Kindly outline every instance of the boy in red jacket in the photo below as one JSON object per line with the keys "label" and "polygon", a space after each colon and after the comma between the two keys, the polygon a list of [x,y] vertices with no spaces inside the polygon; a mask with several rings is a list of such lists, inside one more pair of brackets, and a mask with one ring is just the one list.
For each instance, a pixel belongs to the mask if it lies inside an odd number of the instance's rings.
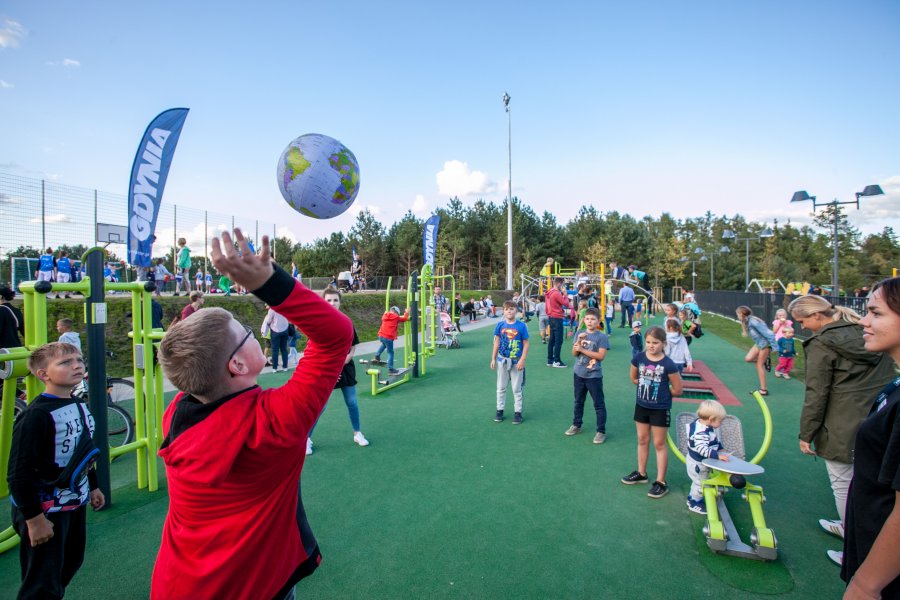
{"label": "boy in red jacket", "polygon": [[[264,236],[260,255],[253,253],[240,230],[235,229],[238,249],[227,232],[212,242],[212,261],[218,271],[251,291],[310,337],[305,353],[291,379],[280,388],[262,390],[256,383],[266,359],[252,329],[236,321],[229,312],[218,308],[203,309],[168,330],[158,356],[167,377],[181,390],[164,415],[164,440],[159,453],[166,463],[170,502],[151,585],[151,599],[293,599],[295,583],[315,570],[322,558],[308,524],[300,495],[300,475],[305,457],[305,441],[331,393],[352,343],[353,331],[350,320],[271,262],[269,239]],[[219,332],[225,342],[211,346],[204,343],[211,331]]]}
{"label": "boy in red jacket", "polygon": [[398,327],[400,322],[406,322],[409,318],[409,310],[408,306],[401,317],[398,307],[392,306],[390,311],[384,313],[382,320],[382,324],[378,332],[378,338],[381,343],[372,362],[376,364],[384,364],[380,359],[381,354],[386,348],[388,355],[388,365],[390,374],[396,374],[400,372],[394,368],[394,342],[398,336]]}

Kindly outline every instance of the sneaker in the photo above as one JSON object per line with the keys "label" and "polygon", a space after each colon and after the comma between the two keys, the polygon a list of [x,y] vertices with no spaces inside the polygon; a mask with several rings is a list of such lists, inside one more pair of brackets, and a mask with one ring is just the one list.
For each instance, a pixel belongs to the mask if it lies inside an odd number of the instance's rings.
{"label": "sneaker", "polygon": [[638,471],[634,471],[620,479],[622,483],[629,485],[648,482],[648,478],[647,475],[640,474]]}
{"label": "sneaker", "polygon": [[497,422],[502,422],[504,419],[504,411],[502,410],[497,410],[496,413],[494,421]]}
{"label": "sneaker", "polygon": [[593,442],[595,444],[602,444],[605,442],[606,438],[606,434],[602,432],[597,432],[594,437]]}
{"label": "sneaker", "polygon": [[787,373],[783,373],[782,376],[784,379],[789,380],[791,379],[790,375]]}
{"label": "sneaker", "polygon": [[654,481],[652,486],[647,495],[652,498],[657,499],[661,498],[666,495],[669,491],[668,487],[664,482]]}
{"label": "sneaker", "polygon": [[555,363],[551,362],[547,362],[546,366],[551,367],[553,367]]}
{"label": "sneaker", "polygon": [[364,436],[361,432],[355,432],[353,438],[354,442],[358,444],[359,446],[364,447],[369,445],[369,442]]}
{"label": "sneaker", "polygon": [[389,374],[392,375],[396,375],[400,373],[400,371],[396,369],[392,368],[391,367],[388,371]]}
{"label": "sneaker", "polygon": [[705,500],[695,500],[689,497],[687,501],[687,506],[690,511],[702,515],[706,515],[707,513],[705,506]]}
{"label": "sneaker", "polygon": [[564,434],[568,436],[572,436],[581,433],[581,427],[580,427],[573,425],[566,430]]}
{"label": "sneaker", "polygon": [[778,378],[782,377],[782,373],[776,370],[774,375],[775,375],[776,378]]}
{"label": "sneaker", "polygon": [[312,455],[314,451],[313,447],[313,443],[311,439],[309,438],[307,439],[306,448],[306,455]]}
{"label": "sneaker", "polygon": [[560,361],[556,361],[558,362],[554,362],[552,366],[555,368],[566,368],[567,366],[566,364]]}
{"label": "sneaker", "polygon": [[514,415],[513,422],[512,420],[513,425],[517,425],[522,423],[523,421],[522,413],[520,412],[515,412]]}
{"label": "sneaker", "polygon": [[837,520],[833,520],[819,519],[819,524],[826,532],[839,538],[844,539],[844,528],[841,522]]}
{"label": "sneaker", "polygon": [[766,357],[764,365],[765,369],[767,372],[771,372],[772,369],[771,364],[771,359],[770,357]]}
{"label": "sneaker", "polygon": [[833,562],[839,566],[842,566],[843,558],[843,552],[834,550],[827,550],[826,553],[829,559]]}

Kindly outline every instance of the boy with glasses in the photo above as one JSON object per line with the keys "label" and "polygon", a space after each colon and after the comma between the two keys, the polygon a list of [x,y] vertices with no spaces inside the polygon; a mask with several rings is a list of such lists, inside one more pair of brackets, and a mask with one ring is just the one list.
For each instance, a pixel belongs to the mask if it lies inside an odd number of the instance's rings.
{"label": "boy with glasses", "polygon": [[[212,258],[215,268],[277,310],[309,337],[306,353],[289,381],[280,388],[262,390],[256,382],[266,360],[252,330],[236,321],[229,312],[219,308],[206,309],[170,328],[160,347],[159,359],[167,377],[181,390],[164,415],[164,441],[159,453],[166,465],[171,500],[151,585],[151,599],[206,598],[293,599],[295,583],[315,570],[322,558],[306,518],[300,494],[300,475],[305,457],[305,440],[329,397],[350,349],[354,331],[348,318],[271,262],[269,238],[263,237],[261,254],[256,255],[239,229],[234,230],[239,250],[228,233],[212,241]],[[203,344],[211,331],[220,331],[227,342],[210,347]]]}

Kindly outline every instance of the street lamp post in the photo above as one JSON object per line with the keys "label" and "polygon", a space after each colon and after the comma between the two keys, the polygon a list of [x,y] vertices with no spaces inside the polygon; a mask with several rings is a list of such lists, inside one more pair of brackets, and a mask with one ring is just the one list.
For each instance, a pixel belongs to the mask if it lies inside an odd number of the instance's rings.
{"label": "street lamp post", "polygon": [[749,285],[750,278],[749,275],[749,242],[753,240],[761,240],[761,239],[773,237],[774,233],[771,228],[766,228],[761,231],[757,237],[753,237],[741,238],[737,237],[733,231],[729,229],[724,231],[722,235],[722,239],[729,240],[742,241],[746,241],[745,260],[745,292]]}
{"label": "street lamp post", "polygon": [[506,290],[513,290],[513,256],[512,233],[512,207],[511,203],[512,199],[511,184],[511,114],[509,104],[511,98],[508,93],[504,93],[503,101],[508,118],[508,185],[507,208],[507,278]]}
{"label": "street lamp post", "polygon": [[705,262],[708,256],[710,267],[710,279],[709,290],[714,291],[714,258],[716,254],[725,254],[730,253],[730,247],[722,245],[718,252],[710,251],[708,254],[704,248],[695,248],[694,253],[701,255],[698,262]]}
{"label": "street lamp post", "polygon": [[849,204],[855,204],[859,211],[859,201],[861,197],[867,197],[883,195],[884,193],[880,185],[867,185],[862,192],[855,193],[856,201],[839,201],[835,198],[831,202],[821,203],[816,203],[816,196],[811,196],[804,190],[799,191],[794,193],[791,202],[813,201],[814,211],[819,207],[831,205],[833,209],[833,263],[832,286],[832,296],[836,298],[839,296],[839,273],[838,230],[839,222],[838,205]]}

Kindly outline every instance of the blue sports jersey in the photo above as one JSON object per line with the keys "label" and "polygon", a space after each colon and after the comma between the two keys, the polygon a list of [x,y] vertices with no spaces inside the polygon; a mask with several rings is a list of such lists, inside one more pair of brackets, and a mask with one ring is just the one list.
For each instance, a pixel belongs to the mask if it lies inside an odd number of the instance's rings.
{"label": "blue sports jersey", "polygon": [[69,274],[71,269],[70,261],[68,257],[62,257],[57,260],[57,269],[61,272]]}
{"label": "blue sports jersey", "polygon": [[54,268],[54,257],[50,254],[41,254],[39,261],[39,271],[44,272],[52,272]]}

